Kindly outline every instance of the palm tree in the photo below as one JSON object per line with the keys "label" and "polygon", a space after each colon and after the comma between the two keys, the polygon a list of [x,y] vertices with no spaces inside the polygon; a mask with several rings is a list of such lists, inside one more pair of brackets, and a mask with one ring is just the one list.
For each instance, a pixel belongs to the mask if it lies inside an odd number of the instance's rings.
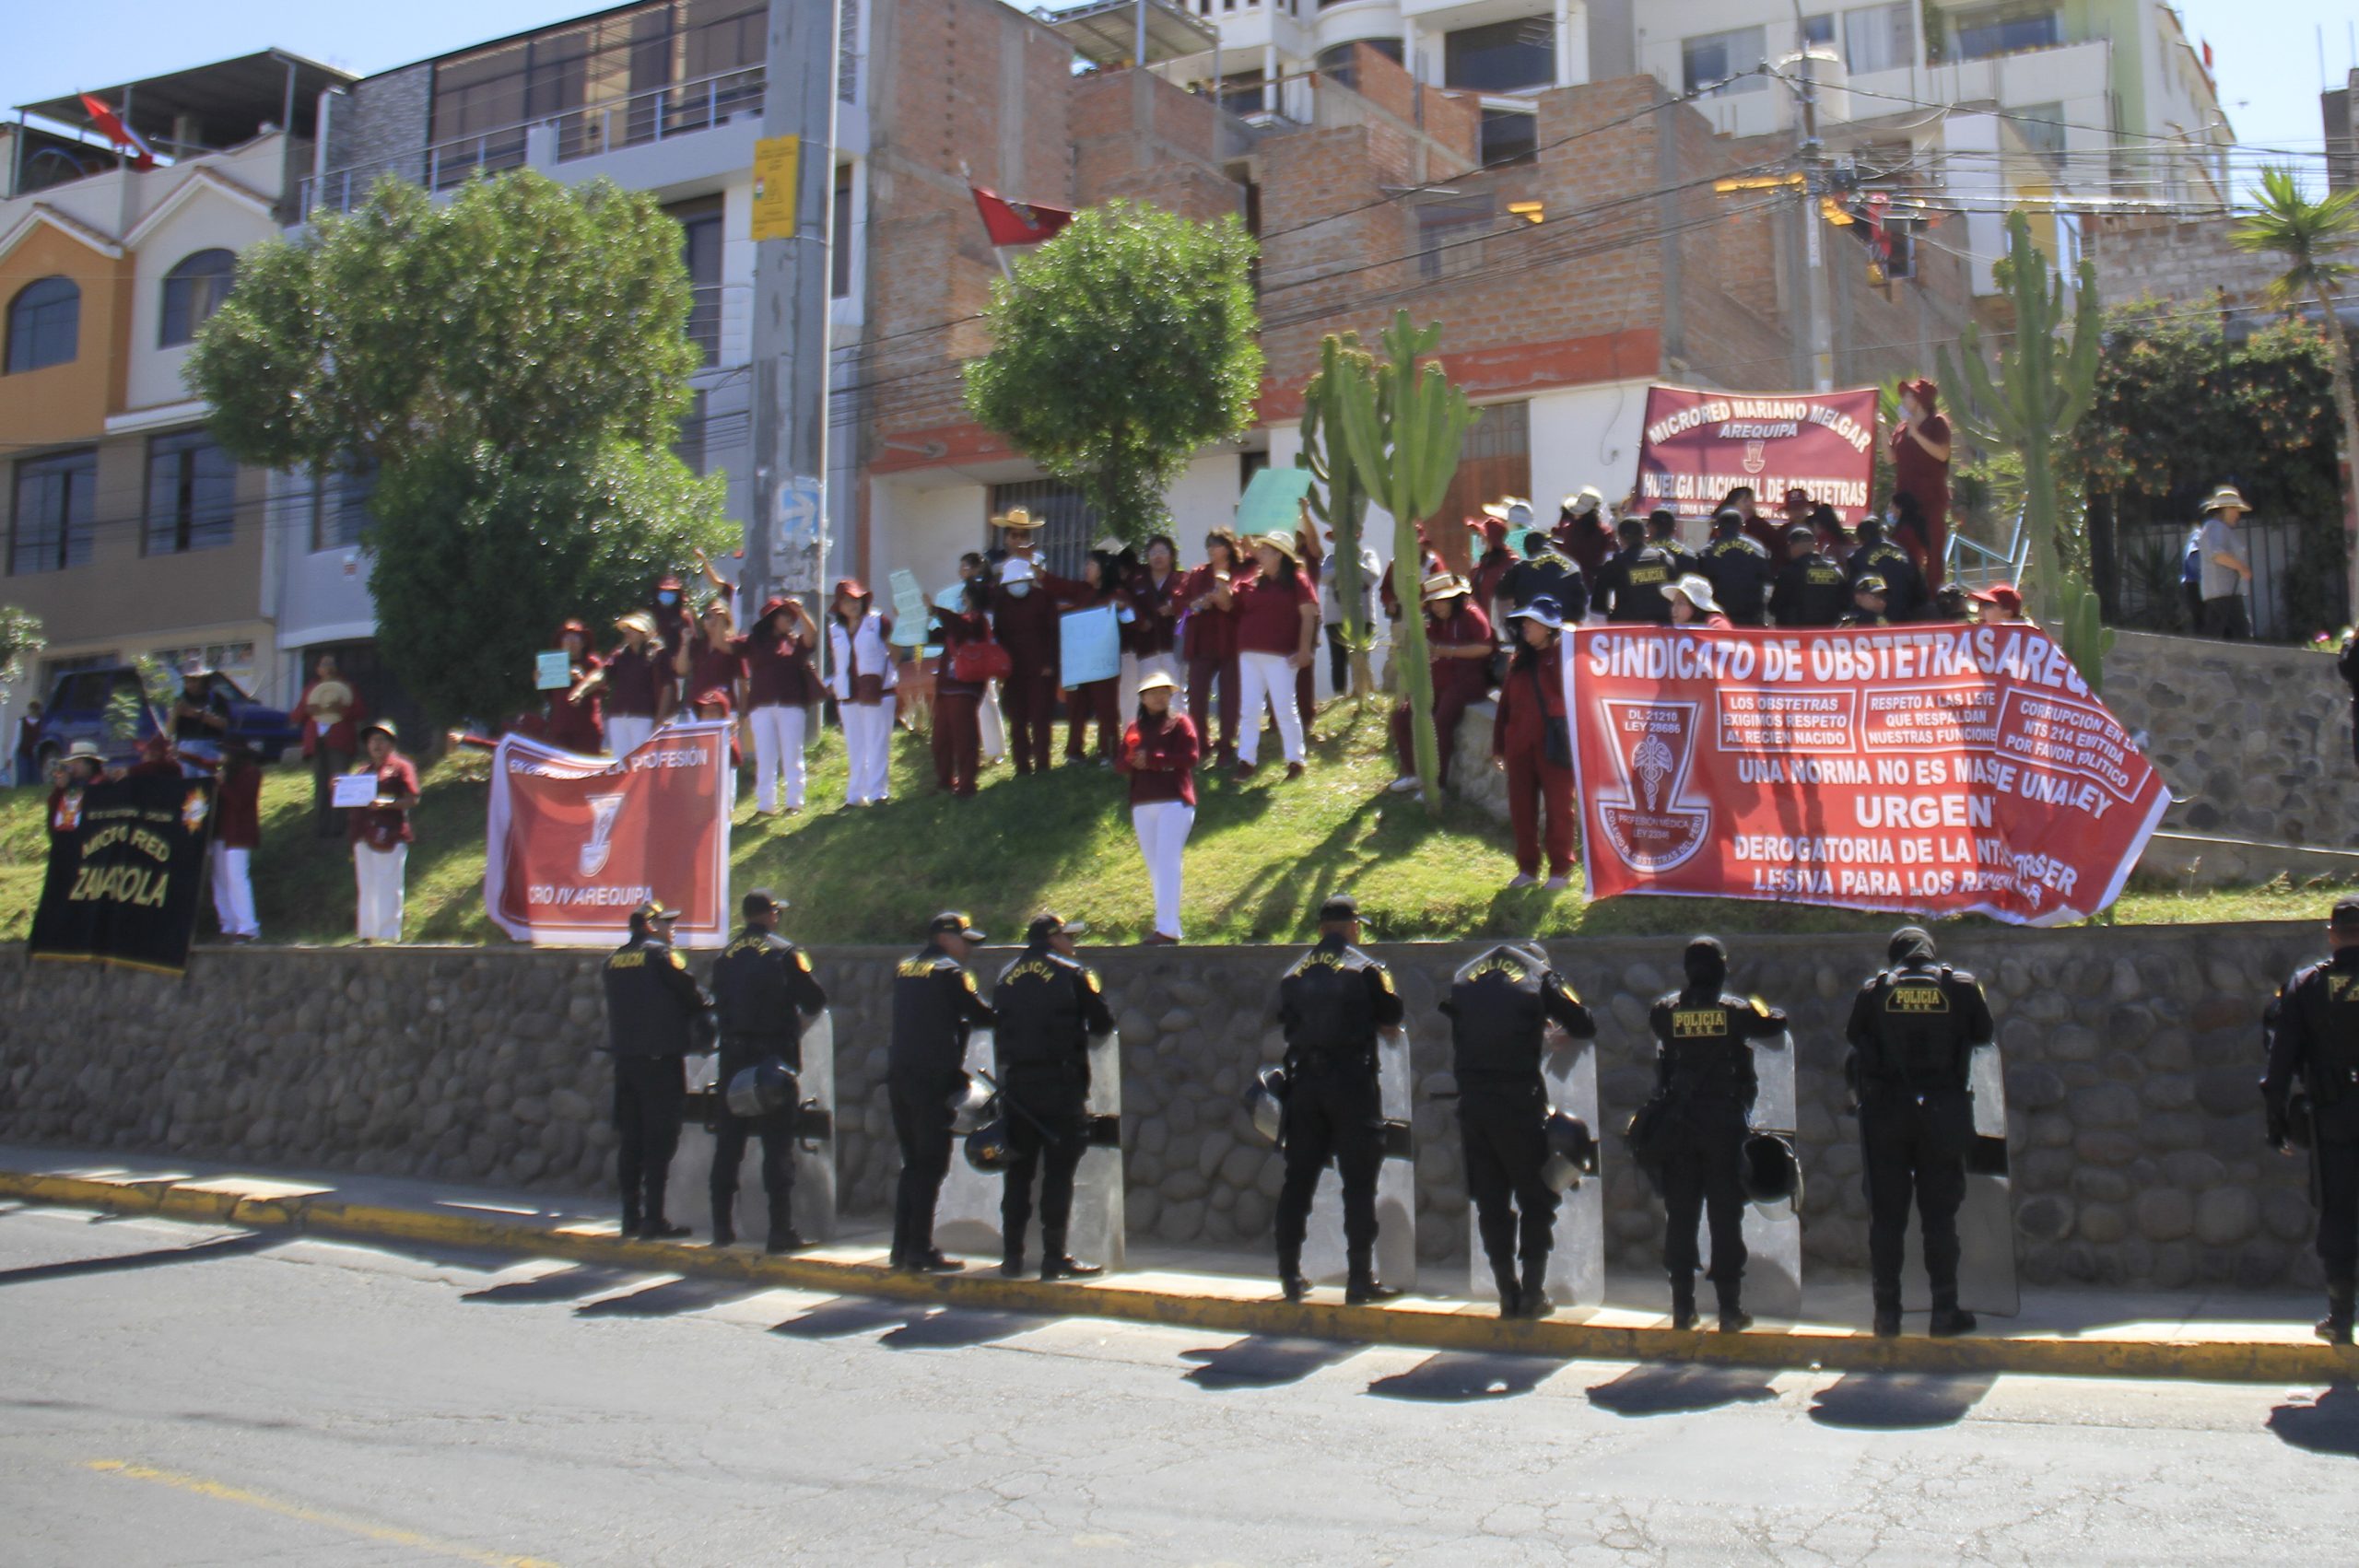
{"label": "palm tree", "polygon": [[2305,193],[2290,167],[2262,169],[2257,209],[2232,230],[2234,243],[2250,252],[2272,252],[2286,260],[2288,269],[2270,285],[2270,303],[2290,312],[2313,302],[2319,308],[2329,341],[2332,393],[2340,419],[2345,479],[2346,534],[2351,545],[2352,604],[2359,610],[2359,504],[2355,504],[2349,486],[2359,477],[2359,401],[2354,401],[2351,348],[2337,310],[2337,297],[2359,271],[2359,264],[2334,253],[2359,245],[2359,196],[2347,190],[2314,201]]}

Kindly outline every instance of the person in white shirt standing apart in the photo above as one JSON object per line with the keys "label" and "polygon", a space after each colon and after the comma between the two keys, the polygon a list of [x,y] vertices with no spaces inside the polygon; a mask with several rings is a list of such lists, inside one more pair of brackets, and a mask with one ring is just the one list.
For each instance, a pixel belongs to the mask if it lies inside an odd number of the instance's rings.
{"label": "person in white shirt standing apart", "polygon": [[2223,639],[2247,639],[2252,635],[2248,605],[2252,576],[2248,555],[2236,529],[2239,521],[2250,509],[2236,487],[2223,485],[2207,499],[2197,542],[2202,604],[2202,634]]}
{"label": "person in white shirt standing apart", "polygon": [[894,712],[886,696],[898,685],[896,661],[890,644],[891,620],[874,608],[872,592],[854,579],[841,579],[835,586],[828,630],[832,655],[828,685],[838,703],[850,764],[845,803],[858,807],[881,803],[889,799],[889,750]]}
{"label": "person in white shirt standing apart", "polygon": [[361,735],[365,756],[353,771],[374,776],[377,790],[370,804],[346,812],[347,828],[355,865],[358,899],[357,935],[361,943],[401,942],[403,930],[406,856],[414,837],[409,813],[418,801],[418,778],[414,764],[396,751],[397,737],[392,722],[380,720],[366,725]]}

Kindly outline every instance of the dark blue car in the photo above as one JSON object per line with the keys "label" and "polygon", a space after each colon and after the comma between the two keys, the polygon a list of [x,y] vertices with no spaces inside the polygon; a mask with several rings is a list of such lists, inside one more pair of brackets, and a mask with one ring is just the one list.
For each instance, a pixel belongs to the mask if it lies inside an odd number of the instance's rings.
{"label": "dark blue car", "polygon": [[[128,664],[68,673],[59,677],[50,697],[39,732],[36,755],[41,777],[78,741],[92,741],[111,762],[130,761],[139,743],[158,733],[158,713],[140,700],[137,730],[125,739],[108,732],[109,707],[122,692],[137,701],[142,689],[138,670]],[[231,723],[224,737],[244,739],[265,762],[276,763],[288,746],[299,743],[299,732],[288,712],[255,702],[226,674],[213,676],[217,694],[226,704]]]}

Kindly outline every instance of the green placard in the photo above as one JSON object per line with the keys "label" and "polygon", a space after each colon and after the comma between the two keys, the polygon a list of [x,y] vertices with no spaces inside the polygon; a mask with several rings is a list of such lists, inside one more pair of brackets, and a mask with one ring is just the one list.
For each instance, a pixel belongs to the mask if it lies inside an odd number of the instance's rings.
{"label": "green placard", "polygon": [[1254,538],[1274,532],[1292,537],[1299,527],[1301,505],[1308,496],[1313,476],[1305,469],[1272,467],[1257,471],[1239,501],[1236,531],[1250,544]]}

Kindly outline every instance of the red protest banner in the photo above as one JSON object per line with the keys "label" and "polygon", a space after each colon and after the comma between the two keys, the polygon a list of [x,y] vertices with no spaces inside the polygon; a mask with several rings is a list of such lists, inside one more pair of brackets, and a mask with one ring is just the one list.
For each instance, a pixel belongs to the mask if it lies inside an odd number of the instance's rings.
{"label": "red protest banner", "polygon": [[1594,899],[1632,893],[1747,898],[1926,914],[1981,913],[2013,924],[2050,925],[2082,919],[2112,902],[2168,805],[2168,790],[2051,639],[2033,625],[1931,626],[1777,632],[1622,626],[1580,629],[1566,641],[1587,881]]}
{"label": "red protest banner", "polygon": [[493,758],[485,886],[488,915],[511,938],[541,945],[620,944],[633,907],[650,896],[680,912],[675,941],[685,947],[721,946],[729,937],[729,812],[734,788],[726,722],[693,722],[663,727],[625,759],[585,756],[512,733],[502,737]]}
{"label": "red protest banner", "polygon": [[1657,385],[1649,388],[1638,467],[1638,509],[1668,507],[1684,521],[1709,520],[1725,493],[1740,485],[1752,486],[1763,513],[1774,516],[1788,488],[1798,487],[1832,507],[1848,526],[1869,514],[1875,447],[1878,392],[1872,387],[1823,392],[1737,393]]}

